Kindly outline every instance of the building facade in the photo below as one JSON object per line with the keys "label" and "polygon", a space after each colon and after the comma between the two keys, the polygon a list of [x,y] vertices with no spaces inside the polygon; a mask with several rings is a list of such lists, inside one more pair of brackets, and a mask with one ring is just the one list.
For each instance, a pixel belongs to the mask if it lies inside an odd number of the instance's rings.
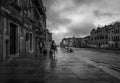
{"label": "building facade", "polygon": [[73,36],[74,37],[66,38],[62,39],[62,42],[59,44],[63,47],[80,47],[81,45],[81,38],[77,38]]}
{"label": "building facade", "polygon": [[102,28],[98,28],[95,30],[94,28],[91,32],[91,38],[90,43],[92,48],[93,47],[104,48],[108,47],[108,26],[106,26]]}
{"label": "building facade", "polygon": [[116,24],[105,26],[100,28],[94,29],[90,32],[91,36],[90,34],[90,47],[103,48],[113,49],[117,49],[120,48],[120,23],[118,22],[114,23]]}
{"label": "building facade", "polygon": [[117,21],[114,25],[110,25],[109,28],[108,36],[109,40],[109,42],[108,43],[110,48],[120,48],[120,23],[118,22]]}
{"label": "building facade", "polygon": [[83,47],[87,48],[85,47],[89,48],[88,47],[96,48],[100,48],[115,49],[120,49],[120,22],[116,22],[116,23],[102,27],[98,27],[97,29],[92,29],[90,33],[90,36],[88,36],[81,38],[69,37],[71,38],[64,38],[61,43],[61,45],[65,46],[74,47]]}
{"label": "building facade", "polygon": [[34,55],[38,55],[39,50],[41,50],[41,54],[43,53],[42,51],[46,44],[47,38],[46,34],[47,34],[50,32],[46,33],[46,10],[44,6],[43,5],[42,0],[1,0],[0,3],[0,60],[8,60],[12,59],[16,57],[25,57],[34,54]]}
{"label": "building facade", "polygon": [[81,38],[81,47],[90,47],[90,36],[85,36],[87,37]]}

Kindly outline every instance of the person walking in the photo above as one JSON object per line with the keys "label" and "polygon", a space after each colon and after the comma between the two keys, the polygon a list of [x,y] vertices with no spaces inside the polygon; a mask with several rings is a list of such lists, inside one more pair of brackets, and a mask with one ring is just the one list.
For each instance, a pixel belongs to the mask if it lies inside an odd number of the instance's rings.
{"label": "person walking", "polygon": [[56,43],[55,45],[54,39],[51,44],[52,55],[55,55],[56,47]]}
{"label": "person walking", "polygon": [[55,45],[55,53],[57,53],[57,49],[58,51],[57,46],[57,45]]}

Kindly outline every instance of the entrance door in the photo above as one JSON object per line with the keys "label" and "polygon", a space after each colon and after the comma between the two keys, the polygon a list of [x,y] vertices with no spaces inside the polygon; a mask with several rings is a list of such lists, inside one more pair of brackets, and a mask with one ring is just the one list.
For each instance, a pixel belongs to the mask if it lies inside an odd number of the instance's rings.
{"label": "entrance door", "polygon": [[118,48],[118,43],[115,43],[115,47]]}
{"label": "entrance door", "polygon": [[11,22],[10,25],[10,55],[16,54],[17,52],[17,25],[16,24]]}

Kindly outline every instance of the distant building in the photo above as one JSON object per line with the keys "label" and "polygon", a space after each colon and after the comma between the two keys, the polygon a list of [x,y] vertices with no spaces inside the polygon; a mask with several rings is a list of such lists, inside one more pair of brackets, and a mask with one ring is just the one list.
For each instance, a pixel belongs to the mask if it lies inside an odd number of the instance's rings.
{"label": "distant building", "polygon": [[75,37],[74,36],[70,38],[68,38],[68,46],[70,47],[74,47],[75,45]]}
{"label": "distant building", "polygon": [[87,37],[81,38],[81,47],[90,47],[90,36],[85,36]]}
{"label": "distant building", "polygon": [[66,47],[64,46],[71,47],[80,47],[81,45],[81,38],[77,38],[73,36],[73,37],[66,38],[62,39],[61,46]]}
{"label": "distant building", "polygon": [[65,47],[65,46],[74,47],[83,47],[87,48],[85,47],[100,48],[115,49],[120,49],[120,22],[117,22],[111,25],[108,25],[103,27],[99,27],[96,29],[92,29],[90,33],[90,36],[87,36],[83,38],[77,38],[73,36],[73,37],[68,38],[64,38],[61,43],[61,45]]}
{"label": "distant building", "polygon": [[62,48],[63,47],[69,46],[68,45],[68,39],[67,38],[63,38],[60,44]]}
{"label": "distant building", "polygon": [[104,26],[106,27],[98,28],[95,30],[94,28],[91,32],[91,37],[90,35],[91,40],[90,41],[91,47],[105,48],[108,47],[108,26]]}
{"label": "distant building", "polygon": [[77,48],[81,47],[82,39],[83,38],[75,38],[74,41],[74,47],[78,47]]}
{"label": "distant building", "polygon": [[120,23],[118,22],[114,23],[116,24],[105,26],[100,28],[94,29],[90,32],[91,36],[90,34],[90,47],[103,48],[113,49],[111,48],[115,49],[120,48]]}
{"label": "distant building", "polygon": [[108,26],[110,27],[109,30],[108,36],[109,40],[108,45],[109,43],[109,47],[114,48],[120,48],[120,23],[118,22],[117,22],[113,25]]}

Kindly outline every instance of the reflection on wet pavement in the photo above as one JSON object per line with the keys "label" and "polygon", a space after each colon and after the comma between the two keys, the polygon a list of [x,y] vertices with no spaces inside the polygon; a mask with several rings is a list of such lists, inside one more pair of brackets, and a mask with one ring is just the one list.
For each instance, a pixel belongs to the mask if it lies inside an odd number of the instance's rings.
{"label": "reflection on wet pavement", "polygon": [[0,71],[0,83],[45,83],[46,78],[45,80],[47,73],[48,73],[54,70],[54,69],[56,65],[56,60],[54,56],[48,56],[44,57],[42,61],[37,61],[29,59],[30,60],[26,59],[22,60],[20,59],[14,60],[10,62],[3,64],[1,64]]}
{"label": "reflection on wet pavement", "polygon": [[95,66],[89,64],[84,61],[77,56],[76,57],[74,53],[68,53],[63,50],[62,50],[59,48],[57,53],[53,56],[54,55],[50,55],[45,57],[40,61],[31,60],[16,60],[8,64],[4,65],[1,66],[0,70],[0,78],[1,82],[0,83],[35,83],[68,83],[66,82],[73,83],[119,83],[120,81],[112,76],[106,73],[100,69],[95,67]]}

